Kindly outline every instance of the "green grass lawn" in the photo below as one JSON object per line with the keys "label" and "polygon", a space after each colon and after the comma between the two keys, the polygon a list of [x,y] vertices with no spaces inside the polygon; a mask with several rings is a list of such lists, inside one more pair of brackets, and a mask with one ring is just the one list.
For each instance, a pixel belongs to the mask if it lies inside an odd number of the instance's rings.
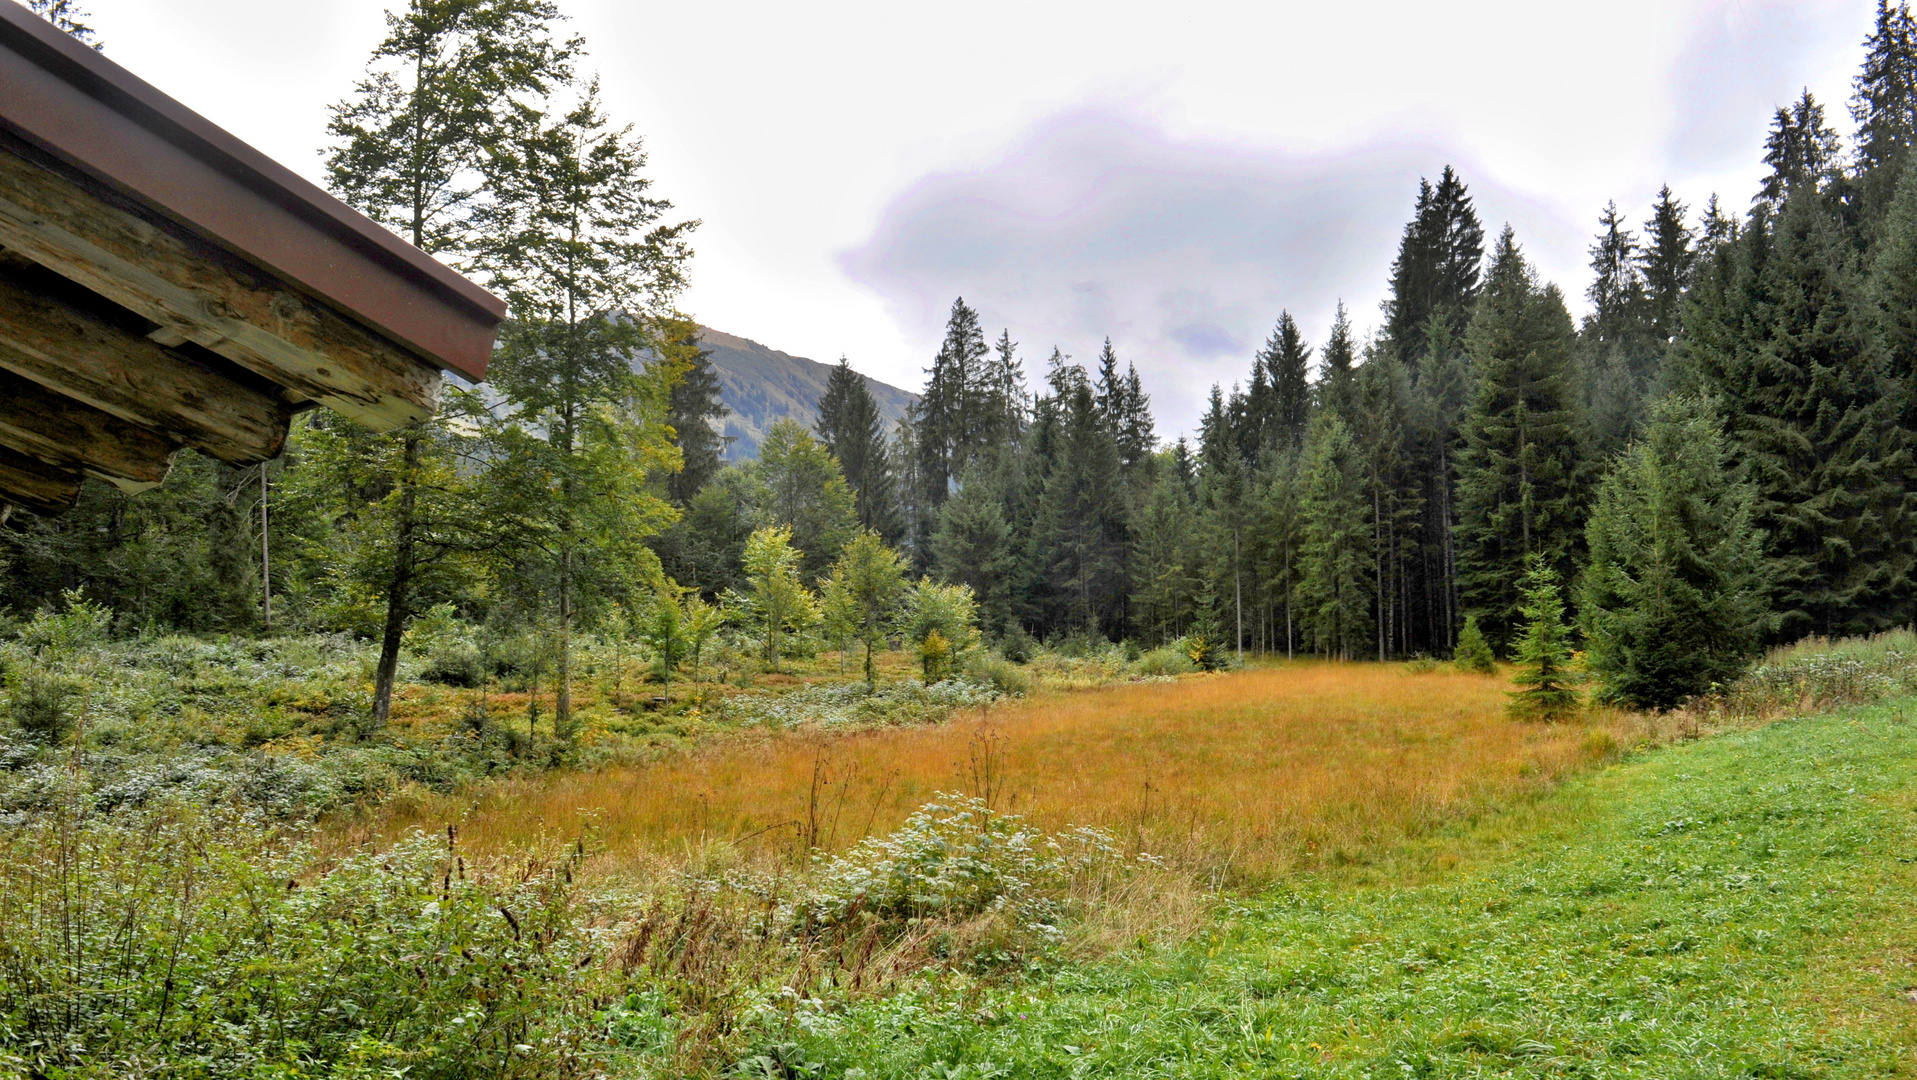
{"label": "green grass lawn", "polygon": [[1317,1076],[1389,1078],[1439,1076],[1843,1077],[1917,1076],[1917,711],[1908,700],[1697,741],[1645,754],[1567,786],[1534,806],[1419,845],[1422,853],[1463,853],[1457,868],[1389,880],[1423,859],[1404,858],[1236,903],[1219,929],[1172,954],[1142,952],[1014,989],[949,984],[939,995],[901,996],[838,1013],[796,1009],[788,1043],[768,1047],[747,1072],[850,1077]]}

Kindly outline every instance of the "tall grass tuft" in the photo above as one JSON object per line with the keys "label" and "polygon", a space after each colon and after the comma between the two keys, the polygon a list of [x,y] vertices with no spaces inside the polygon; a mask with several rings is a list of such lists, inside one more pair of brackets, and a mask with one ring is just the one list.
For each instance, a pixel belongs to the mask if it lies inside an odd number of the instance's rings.
{"label": "tall grass tuft", "polygon": [[1906,627],[1869,636],[1838,639],[1809,637],[1792,644],[1772,648],[1760,663],[1723,691],[1722,707],[1733,716],[1758,718],[1794,712],[1805,713],[1877,702],[1892,697],[1917,693],[1917,633]]}

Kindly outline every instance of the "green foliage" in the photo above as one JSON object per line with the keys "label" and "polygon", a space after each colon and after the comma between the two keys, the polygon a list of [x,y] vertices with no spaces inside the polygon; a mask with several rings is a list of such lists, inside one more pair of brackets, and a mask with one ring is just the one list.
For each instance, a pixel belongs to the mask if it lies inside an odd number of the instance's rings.
{"label": "green foliage", "polygon": [[844,356],[833,369],[819,404],[815,430],[830,455],[840,463],[847,484],[854,493],[856,515],[860,527],[875,532],[891,543],[904,535],[883,416],[863,376],[853,372]]}
{"label": "green foliage", "polygon": [[62,608],[57,610],[50,606],[41,608],[19,631],[22,644],[58,655],[66,655],[105,642],[111,628],[113,616],[108,608],[87,599],[84,589],[76,588],[63,591],[61,595]]}
{"label": "green foliage", "polygon": [[795,421],[783,419],[773,424],[761,445],[759,459],[746,467],[755,474],[763,501],[759,512],[762,521],[789,529],[793,546],[801,552],[800,573],[809,584],[822,578],[836,556],[859,529],[854,499],[837,462],[824,446]]}
{"label": "green foliage", "polygon": [[1603,696],[1635,708],[1665,709],[1731,681],[1756,653],[1765,617],[1765,591],[1760,575],[1763,539],[1751,522],[1754,493],[1734,465],[1716,417],[1705,401],[1679,396],[1660,403],[1645,437],[1617,459],[1603,480],[1588,528],[1590,562],[1581,581],[1581,605],[1590,667],[1603,680]]}
{"label": "green foliage", "polygon": [[51,746],[62,745],[75,726],[77,701],[82,697],[82,688],[76,680],[38,665],[9,675],[9,693],[8,712],[13,723],[30,739]]}
{"label": "green foliage", "polygon": [[1457,485],[1459,516],[1457,531],[1458,586],[1464,611],[1479,616],[1480,626],[1495,645],[1507,648],[1517,630],[1520,603],[1519,584],[1531,556],[1538,553],[1563,574],[1582,531],[1580,440],[1582,433],[1571,368],[1575,335],[1570,318],[1556,286],[1541,286],[1508,227],[1500,238],[1466,339],[1476,381],[1463,423]]}
{"label": "green foliage", "polygon": [[906,591],[897,624],[898,633],[919,653],[924,680],[928,683],[938,682],[948,677],[978,642],[976,599],[969,587],[962,585],[945,585],[923,578]]}
{"label": "green foliage", "polygon": [[1570,631],[1564,620],[1564,607],[1557,571],[1541,556],[1535,555],[1528,559],[1519,608],[1523,621],[1513,649],[1514,670],[1512,680],[1520,688],[1512,692],[1509,712],[1517,719],[1554,722],[1574,717],[1581,706],[1571,667]]}
{"label": "green foliage", "polygon": [[1454,664],[1458,670],[1486,674],[1495,673],[1495,657],[1491,648],[1478,626],[1476,615],[1466,616],[1454,653]]}
{"label": "green foliage", "polygon": [[1372,553],[1373,525],[1357,450],[1343,421],[1334,414],[1322,414],[1314,420],[1306,445],[1300,510],[1303,528],[1300,562],[1302,571],[1297,597],[1308,637],[1320,654],[1348,660],[1366,653],[1373,625],[1370,616],[1374,586]]}
{"label": "green foliage", "polygon": [[876,687],[874,653],[907,591],[903,558],[870,529],[861,530],[843,549],[825,589],[826,617],[841,624],[847,637],[856,637],[865,647],[865,677],[868,689]]}
{"label": "green foliage", "polygon": [[585,968],[595,943],[575,911],[574,856],[533,861],[523,872],[482,876],[441,838],[416,837],[387,852],[351,855],[330,865],[231,815],[168,806],[117,816],[53,813],[0,834],[0,1070],[77,1078],[141,1075],[232,1077],[287,1075],[470,1077],[479,1066],[493,1076],[551,1076],[580,1068],[599,970]]}
{"label": "green foliage", "polygon": [[802,582],[799,572],[800,553],[791,545],[791,528],[781,526],[769,526],[755,530],[746,543],[743,561],[746,590],[729,594],[727,604],[734,622],[761,635],[763,659],[776,670],[786,651],[788,638],[810,629],[821,617],[815,598]]}

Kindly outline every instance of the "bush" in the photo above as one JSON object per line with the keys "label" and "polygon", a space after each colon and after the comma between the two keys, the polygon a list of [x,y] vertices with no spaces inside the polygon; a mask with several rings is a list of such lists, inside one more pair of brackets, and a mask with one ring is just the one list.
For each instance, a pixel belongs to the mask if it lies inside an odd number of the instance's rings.
{"label": "bush", "polygon": [[20,640],[30,647],[58,653],[68,653],[99,644],[106,640],[112,621],[112,611],[105,606],[86,601],[83,590],[73,589],[62,593],[64,609],[57,612],[50,608],[41,608],[21,631]]}
{"label": "bush", "polygon": [[1174,645],[1166,645],[1144,653],[1131,665],[1137,674],[1149,677],[1168,677],[1200,670],[1191,657]]}
{"label": "bush", "polygon": [[484,684],[488,673],[487,659],[478,646],[470,641],[452,641],[440,645],[428,654],[418,676],[422,681],[463,688],[476,688]]}
{"label": "bush", "polygon": [[31,668],[20,674],[10,695],[9,714],[14,723],[33,740],[52,745],[62,744],[74,726],[74,699],[79,696],[80,689],[74,681],[41,668]]}
{"label": "bush", "polygon": [[1032,676],[1024,667],[1012,662],[1000,655],[988,652],[974,653],[965,666],[965,676],[969,682],[991,686],[1000,694],[1008,696],[1024,696],[1031,690]]}
{"label": "bush", "polygon": [[1029,664],[1037,649],[1037,643],[1015,618],[1008,623],[998,645],[1000,654],[1007,660],[1017,664]]}

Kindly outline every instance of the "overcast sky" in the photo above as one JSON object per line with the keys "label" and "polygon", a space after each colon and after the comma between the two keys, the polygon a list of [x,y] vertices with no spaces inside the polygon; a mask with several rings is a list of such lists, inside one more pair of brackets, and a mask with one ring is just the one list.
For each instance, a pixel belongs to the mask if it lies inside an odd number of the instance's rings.
{"label": "overcast sky", "polygon": [[[1545,275],[1581,298],[1589,234],[1607,198],[1637,221],[1666,180],[1696,209],[1713,190],[1740,210],[1754,190],[1769,112],[1808,85],[1847,133],[1844,105],[1872,14],[1869,0],[1375,3],[1057,3],[993,0],[963,4],[558,0],[588,44],[613,114],[646,136],[657,191],[703,222],[686,309],[709,325],[797,354],[834,361],[916,390],[956,294],[979,308],[990,331],[1009,326],[1035,378],[1053,346],[1089,361],[1106,335],[1141,370],[1165,436],[1194,428],[1209,384],[1238,380],[1282,308],[1319,341],[1341,296],[1361,331],[1375,325],[1389,264],[1419,180],[1453,163],[1470,186],[1490,236],[1507,220]],[[327,105],[345,95],[383,29],[381,0],[85,0],[110,57],[289,166],[316,180]]]}

